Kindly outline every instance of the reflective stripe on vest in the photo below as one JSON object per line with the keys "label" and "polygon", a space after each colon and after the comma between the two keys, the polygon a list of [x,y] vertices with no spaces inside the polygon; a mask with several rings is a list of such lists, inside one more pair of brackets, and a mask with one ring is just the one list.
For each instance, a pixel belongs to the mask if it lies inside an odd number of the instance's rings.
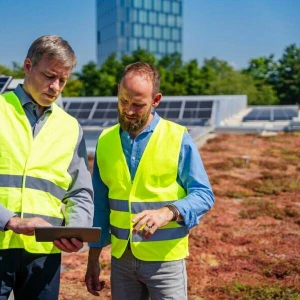
{"label": "reflective stripe on vest", "polygon": [[118,258],[122,255],[130,239],[132,252],[137,258],[148,261],[169,261],[184,258],[188,253],[188,229],[177,222],[171,222],[160,228],[148,239],[143,238],[140,232],[132,236],[132,218],[138,213],[146,209],[157,209],[174,202],[186,196],[186,192],[177,182],[178,162],[182,139],[185,128],[172,122],[160,119],[148,143],[140,161],[135,177],[132,183],[126,160],[123,152],[119,133],[120,127],[117,125],[103,131],[99,138],[97,150],[97,161],[101,178],[109,189],[110,218],[112,247],[112,255]]}
{"label": "reflective stripe on vest", "polygon": [[[78,121],[66,113],[55,104],[53,104],[53,111],[37,136],[33,139],[31,126],[18,98],[11,92],[0,96],[0,204],[16,214],[22,218],[40,217],[54,225],[62,225],[64,218],[61,208],[63,199],[72,181],[68,171],[78,141],[79,131]],[[28,236],[16,234],[10,230],[0,233],[0,249],[17,248],[23,248],[30,253],[55,253],[60,251],[50,243],[37,243],[34,236]]]}

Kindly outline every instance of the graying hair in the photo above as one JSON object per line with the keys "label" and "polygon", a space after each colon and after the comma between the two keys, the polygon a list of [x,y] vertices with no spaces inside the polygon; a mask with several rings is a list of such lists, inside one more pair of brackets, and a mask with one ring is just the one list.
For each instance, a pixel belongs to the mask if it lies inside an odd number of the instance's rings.
{"label": "graying hair", "polygon": [[31,61],[34,67],[44,56],[50,59],[55,59],[63,63],[63,65],[72,69],[76,66],[77,62],[76,56],[73,50],[67,41],[58,36],[54,35],[46,35],[40,37],[33,42],[28,51],[26,58],[30,58]]}
{"label": "graying hair", "polygon": [[153,87],[153,95],[155,95],[159,93],[160,85],[160,76],[158,71],[156,67],[150,64],[142,62],[136,62],[126,66],[122,76],[121,81],[122,81],[125,76],[129,73],[134,72],[139,74],[146,75],[152,81]]}

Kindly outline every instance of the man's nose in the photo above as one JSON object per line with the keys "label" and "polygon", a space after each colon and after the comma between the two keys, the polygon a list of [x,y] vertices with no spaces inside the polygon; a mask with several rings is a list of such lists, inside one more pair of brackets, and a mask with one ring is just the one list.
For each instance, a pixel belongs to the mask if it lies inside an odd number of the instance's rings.
{"label": "man's nose", "polygon": [[59,83],[59,79],[54,79],[56,80],[53,80],[50,86],[51,89],[55,91],[59,91],[60,87]]}
{"label": "man's nose", "polygon": [[133,115],[134,114],[134,110],[132,105],[129,105],[126,110],[126,113],[129,115]]}

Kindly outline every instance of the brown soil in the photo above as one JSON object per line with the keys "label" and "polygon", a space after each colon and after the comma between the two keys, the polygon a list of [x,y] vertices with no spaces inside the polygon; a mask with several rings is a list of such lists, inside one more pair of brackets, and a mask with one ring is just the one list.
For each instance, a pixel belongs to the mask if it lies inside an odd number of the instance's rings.
{"label": "brown soil", "polygon": [[[201,155],[213,187],[216,199],[215,207],[202,218],[200,225],[191,230],[190,239],[190,255],[187,259],[188,279],[188,294],[190,300],[209,299],[300,299],[300,157],[300,133],[287,134],[281,133],[277,136],[265,137],[254,135],[220,135],[213,139],[207,141],[206,145],[200,149]],[[95,298],[86,291],[84,280],[87,256],[87,252],[73,254],[64,254],[61,281],[60,300]],[[101,276],[106,282],[106,287],[101,293],[100,299],[110,299],[110,258],[109,249],[105,249],[101,255],[102,269]]]}

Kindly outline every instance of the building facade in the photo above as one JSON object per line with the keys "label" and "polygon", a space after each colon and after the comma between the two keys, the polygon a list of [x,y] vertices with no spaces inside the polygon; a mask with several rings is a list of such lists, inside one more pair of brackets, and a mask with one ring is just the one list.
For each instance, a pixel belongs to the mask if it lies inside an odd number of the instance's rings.
{"label": "building facade", "polygon": [[144,49],[154,54],[156,58],[160,58],[166,54],[171,54],[175,52],[182,54],[182,0],[97,0],[97,62],[99,66],[106,60],[109,55],[115,52],[119,60],[123,54],[130,54],[139,48]]}

